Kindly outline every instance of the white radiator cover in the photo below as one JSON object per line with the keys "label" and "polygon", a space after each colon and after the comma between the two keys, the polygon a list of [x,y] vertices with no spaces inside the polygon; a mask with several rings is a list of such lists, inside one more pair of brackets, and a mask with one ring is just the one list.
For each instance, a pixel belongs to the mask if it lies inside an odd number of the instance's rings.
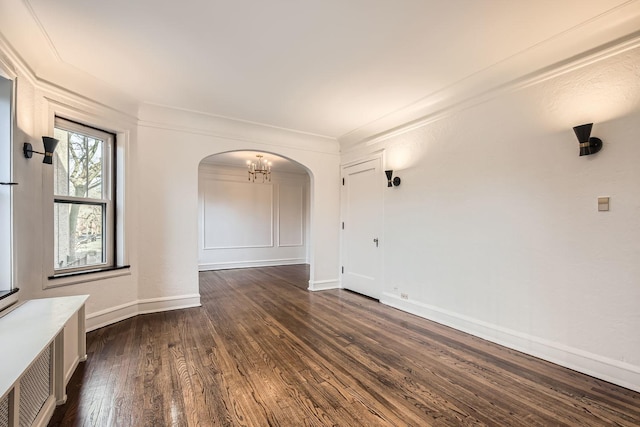
{"label": "white radiator cover", "polygon": [[12,350],[3,355],[3,365],[0,371],[0,427],[43,427],[47,425],[55,409],[56,404],[63,404],[66,400],[66,384],[78,363],[86,359],[85,314],[84,305],[88,296],[87,295],[39,299],[26,301],[12,310],[6,310],[0,318],[0,341],[14,343]]}
{"label": "white radiator cover", "polygon": [[9,427],[9,396],[7,395],[1,400],[0,401],[0,427]]}
{"label": "white radiator cover", "polygon": [[21,427],[28,427],[32,425],[49,397],[52,393],[52,370],[53,372],[52,346],[50,345],[44,350],[20,379],[19,425]]}

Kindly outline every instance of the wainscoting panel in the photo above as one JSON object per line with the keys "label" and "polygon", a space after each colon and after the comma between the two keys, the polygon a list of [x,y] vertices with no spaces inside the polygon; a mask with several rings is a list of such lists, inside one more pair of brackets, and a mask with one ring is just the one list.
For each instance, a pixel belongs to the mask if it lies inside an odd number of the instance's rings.
{"label": "wainscoting panel", "polygon": [[199,226],[200,239],[199,252],[199,271],[304,263],[308,263],[308,238],[309,178],[307,174],[272,172],[271,182],[248,182],[246,169],[205,164],[201,164],[199,171],[199,201],[200,205]]}
{"label": "wainscoting panel", "polygon": [[304,246],[304,210],[303,187],[300,185],[279,185],[279,218],[278,225],[279,233],[278,246],[282,247],[291,246]]}
{"label": "wainscoting panel", "polygon": [[273,247],[273,184],[254,184],[250,182],[240,182],[217,180],[206,180],[203,190],[204,240],[204,250],[269,247]]}

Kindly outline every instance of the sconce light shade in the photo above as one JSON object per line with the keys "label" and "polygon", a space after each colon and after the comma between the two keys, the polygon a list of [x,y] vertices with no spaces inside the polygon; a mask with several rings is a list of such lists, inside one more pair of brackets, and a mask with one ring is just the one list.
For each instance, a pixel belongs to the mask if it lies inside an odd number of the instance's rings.
{"label": "sconce light shade", "polygon": [[45,150],[43,163],[52,164],[53,154],[56,148],[59,141],[57,139],[50,137],[44,136],[42,137],[43,141],[44,149]]}
{"label": "sconce light shade", "polygon": [[579,142],[580,143],[584,143],[589,141],[590,134],[592,129],[593,123],[588,123],[590,124],[586,124],[574,127],[573,129],[577,138]]}
{"label": "sconce light shade", "polygon": [[48,164],[53,164],[53,154],[57,145],[59,141],[56,139],[51,137],[43,136],[44,152],[35,151],[30,143],[24,143],[23,147],[23,151],[25,158],[32,158],[33,153],[43,154],[44,156],[43,163]]}
{"label": "sconce light shade", "polygon": [[399,186],[402,180],[398,177],[392,178],[393,174],[393,170],[386,170],[385,172],[388,182],[388,187],[397,186]]}
{"label": "sconce light shade", "polygon": [[580,148],[580,156],[589,155],[594,154],[601,150],[603,143],[601,139],[594,137],[590,137],[592,127],[593,123],[581,125],[573,128],[575,134],[579,142]]}
{"label": "sconce light shade", "polygon": [[392,187],[392,178],[393,170],[386,170],[385,172],[388,182],[388,187]]}

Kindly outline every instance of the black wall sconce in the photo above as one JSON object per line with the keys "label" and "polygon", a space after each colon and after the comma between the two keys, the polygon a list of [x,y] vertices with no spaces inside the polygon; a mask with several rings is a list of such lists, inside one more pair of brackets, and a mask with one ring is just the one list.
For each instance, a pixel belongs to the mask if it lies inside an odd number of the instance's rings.
{"label": "black wall sconce", "polygon": [[388,182],[388,187],[396,186],[396,187],[400,185],[401,181],[402,180],[398,177],[392,178],[393,174],[393,170],[386,170],[385,172]]}
{"label": "black wall sconce", "polygon": [[44,155],[43,163],[48,164],[53,164],[53,154],[57,145],[59,141],[57,139],[50,137],[44,136],[42,137],[44,148],[44,152],[34,151],[31,143],[25,142],[23,146],[23,151],[25,158],[32,158],[33,153],[36,153]]}
{"label": "black wall sconce", "polygon": [[602,140],[596,137],[590,137],[592,127],[594,123],[586,124],[574,127],[573,129],[577,138],[579,142],[580,148],[580,156],[595,154],[601,150],[603,144]]}

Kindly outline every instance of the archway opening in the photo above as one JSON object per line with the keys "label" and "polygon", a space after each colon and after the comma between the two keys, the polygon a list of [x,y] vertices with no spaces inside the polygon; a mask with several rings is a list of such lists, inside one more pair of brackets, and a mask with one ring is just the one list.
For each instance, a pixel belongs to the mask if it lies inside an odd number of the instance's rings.
{"label": "archway opening", "polygon": [[207,271],[257,267],[292,266],[305,266],[302,270],[298,268],[296,273],[306,272],[305,281],[308,285],[311,257],[311,205],[313,186],[312,174],[305,166],[284,156],[269,152],[250,150],[239,150],[214,154],[203,159],[198,168],[198,268],[200,272]]}

